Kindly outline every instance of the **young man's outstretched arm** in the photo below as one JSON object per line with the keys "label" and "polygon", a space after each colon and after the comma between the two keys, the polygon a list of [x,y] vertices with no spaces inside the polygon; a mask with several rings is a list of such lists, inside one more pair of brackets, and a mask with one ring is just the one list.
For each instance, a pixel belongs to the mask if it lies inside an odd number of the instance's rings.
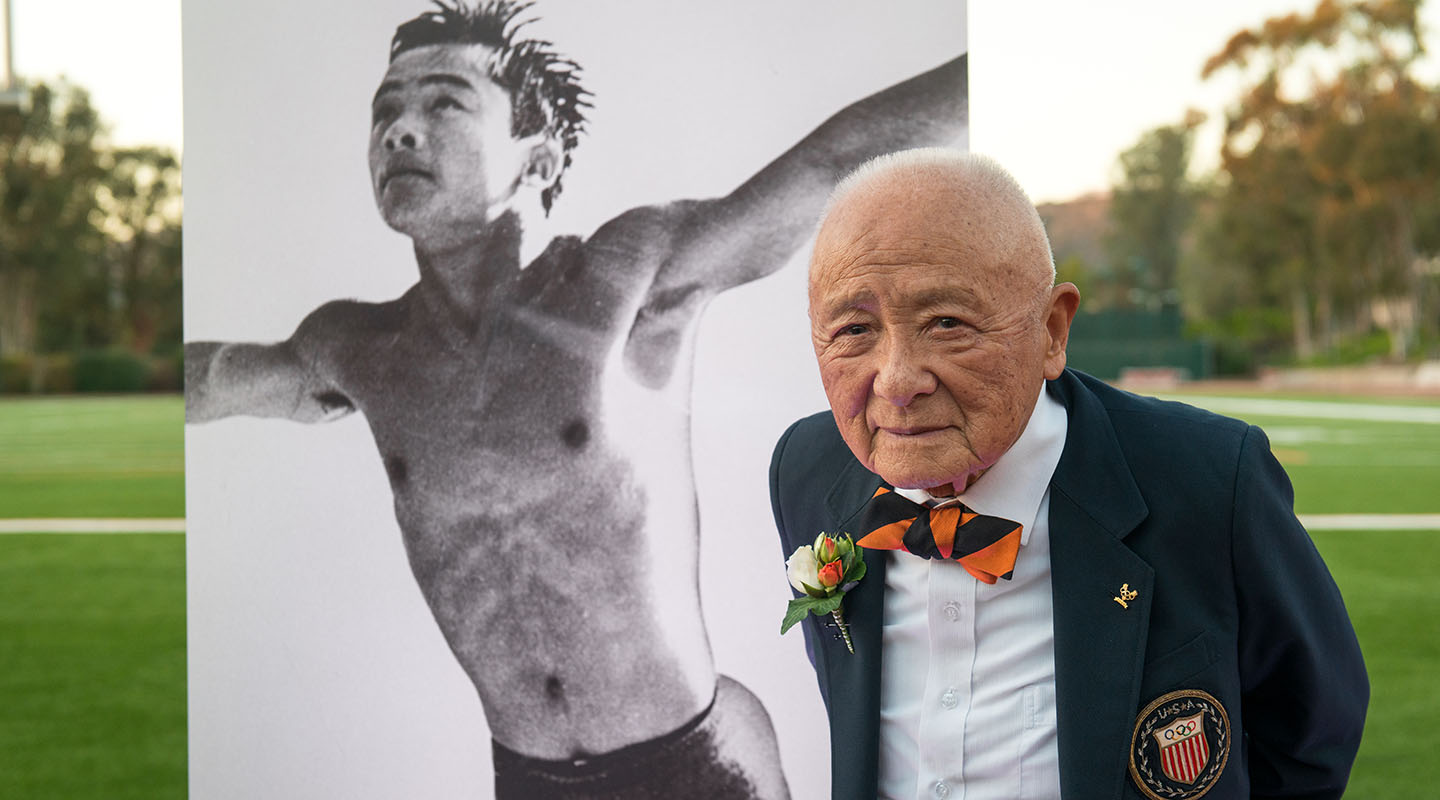
{"label": "young man's outstretched arm", "polygon": [[354,410],[353,402],[324,376],[317,345],[327,327],[327,321],[333,322],[341,303],[331,303],[312,312],[288,340],[271,344],[216,342],[187,342],[184,347],[186,423],[199,423],[236,415],[290,419],[301,422],[319,422],[335,419]]}
{"label": "young man's outstretched arm", "polygon": [[851,104],[840,111],[725,197],[686,204],[676,223],[671,251],[657,272],[651,296],[662,296],[676,287],[693,286],[716,292],[763,277],[783,266],[810,235],[836,182],[870,158],[894,151],[927,146],[954,146],[966,133],[968,118],[966,55],[956,59]]}

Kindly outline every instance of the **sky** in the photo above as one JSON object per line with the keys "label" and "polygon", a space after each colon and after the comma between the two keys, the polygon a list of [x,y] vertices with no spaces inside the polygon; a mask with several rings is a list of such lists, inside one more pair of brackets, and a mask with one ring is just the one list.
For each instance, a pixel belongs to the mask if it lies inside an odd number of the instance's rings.
{"label": "sky", "polygon": [[[1092,0],[1086,3],[1057,0],[972,0],[967,11],[970,37],[971,149],[991,156],[1010,169],[1037,202],[1061,200],[1108,187],[1115,176],[1117,157],[1149,129],[1180,122],[1191,107],[1209,116],[1197,133],[1191,171],[1213,169],[1218,160],[1221,125],[1226,104],[1239,94],[1238,75],[1219,73],[1208,81],[1200,80],[1201,67],[1239,30],[1258,27],[1266,18],[1315,8],[1315,0],[1209,0],[1182,4],[1141,0]],[[1434,50],[1440,40],[1440,0],[1430,0],[1421,16]],[[1440,72],[1433,54],[1420,69],[1433,82]]]}
{"label": "sky", "polygon": [[116,145],[160,144],[179,149],[182,144],[181,81],[181,0],[10,0],[14,67],[17,76],[34,81],[64,76],[90,91],[92,102],[110,124],[112,140]]}
{"label": "sky", "polygon": [[[1180,121],[1191,107],[1210,116],[1196,138],[1195,169],[1213,168],[1225,102],[1237,92],[1233,75],[1200,81],[1201,65],[1238,29],[1257,26],[1265,17],[1313,8],[1313,3],[1290,0],[1215,0],[1187,4],[1157,3],[1152,0],[1096,0],[1082,4],[1067,0],[972,0],[969,9],[972,149],[992,156],[1013,171],[1037,202],[1053,201],[1107,188],[1114,176],[1116,157],[1150,128]],[[154,143],[182,149],[180,0],[11,0],[16,74],[35,80],[64,75],[90,90],[118,145]],[[1440,35],[1440,0],[1433,0],[1422,13],[1430,36]],[[1423,71],[1433,79],[1440,74],[1437,58],[1431,55]]]}

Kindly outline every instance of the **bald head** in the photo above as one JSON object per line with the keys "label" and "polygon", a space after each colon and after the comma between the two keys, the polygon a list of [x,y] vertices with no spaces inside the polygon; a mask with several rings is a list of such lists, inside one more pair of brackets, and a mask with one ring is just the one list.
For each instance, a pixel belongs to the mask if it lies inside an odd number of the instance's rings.
{"label": "bald head", "polygon": [[810,267],[810,312],[813,341],[823,383],[840,432],[859,461],[896,487],[965,489],[1009,450],[1025,427],[1045,380],[1056,378],[1064,370],[1069,326],[1078,305],[1078,292],[1072,284],[1054,285],[1053,262],[1043,225],[1032,203],[1011,176],[989,159],[947,150],[914,150],[886,156],[865,164],[836,188],[820,226]]}
{"label": "bald head", "polygon": [[[950,239],[947,245],[1014,271],[1017,278],[1039,280],[1047,289],[1056,279],[1053,259],[1043,222],[1025,191],[1003,167],[987,157],[945,148],[923,148],[882,155],[862,164],[835,187],[822,218],[812,269],[830,249],[857,245],[856,237],[875,239],[889,231],[911,238]],[[828,249],[822,255],[820,244]]]}

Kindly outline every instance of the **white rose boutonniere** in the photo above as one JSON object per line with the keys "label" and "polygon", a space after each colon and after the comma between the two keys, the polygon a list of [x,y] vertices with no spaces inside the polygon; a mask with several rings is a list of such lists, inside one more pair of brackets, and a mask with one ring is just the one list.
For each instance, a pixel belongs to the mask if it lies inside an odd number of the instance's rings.
{"label": "white rose boutonniere", "polygon": [[842,606],[844,594],[856,586],[865,573],[866,567],[860,552],[849,533],[829,534],[822,532],[811,545],[801,545],[786,561],[787,577],[792,586],[803,595],[790,601],[782,623],[781,634],[785,633],[808,614],[831,615],[850,653],[855,653],[847,624],[843,620]]}

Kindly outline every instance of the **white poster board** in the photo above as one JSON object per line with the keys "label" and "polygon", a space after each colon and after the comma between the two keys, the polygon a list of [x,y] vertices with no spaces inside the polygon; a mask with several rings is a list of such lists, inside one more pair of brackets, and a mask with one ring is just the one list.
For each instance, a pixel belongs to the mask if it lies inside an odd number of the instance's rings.
{"label": "white poster board", "polygon": [[[451,655],[412,577],[396,521],[386,473],[360,414],[318,426],[240,417],[187,428],[190,795],[199,798],[471,798],[491,796],[490,737],[477,692]],[[402,294],[418,277],[411,242],[386,226],[375,209],[366,162],[371,99],[385,70],[394,27],[428,8],[418,0],[256,0],[222,3],[188,1],[184,4],[186,179],[186,339],[271,342],[287,338],[306,314],[332,298],[384,301]],[[568,232],[584,236],[622,211],[643,204],[724,195],[841,107],[965,52],[964,2],[792,0],[700,4],[667,0],[546,0],[525,14],[540,18],[526,30],[582,65],[594,107],[552,216],[526,233],[530,243]],[[700,511],[700,586],[706,626],[718,670],[751,688],[771,713],[793,797],[828,797],[828,747],[824,712],[799,632],[780,638],[779,621],[790,595],[767,498],[766,471],[773,442],[792,420],[825,407],[809,344],[803,265],[808,246],[781,272],[721,294],[707,309],[699,334],[692,403],[693,450]]]}

